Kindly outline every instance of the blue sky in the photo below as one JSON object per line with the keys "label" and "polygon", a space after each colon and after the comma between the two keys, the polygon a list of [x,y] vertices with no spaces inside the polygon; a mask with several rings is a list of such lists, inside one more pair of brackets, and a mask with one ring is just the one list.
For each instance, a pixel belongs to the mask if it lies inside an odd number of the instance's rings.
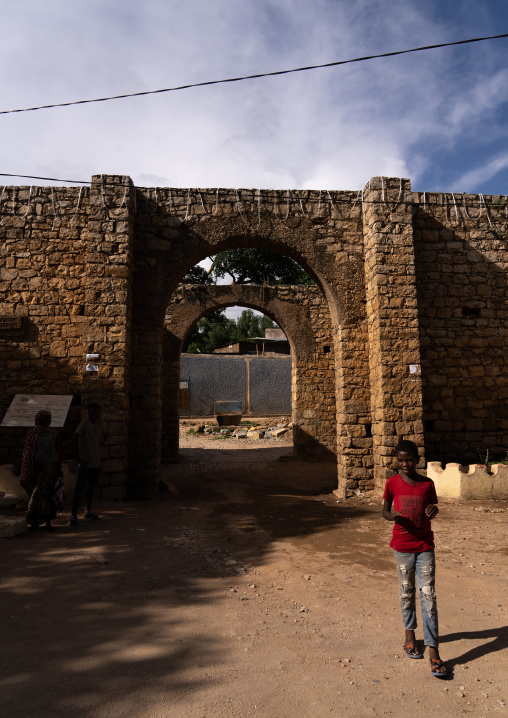
{"label": "blue sky", "polygon": [[[374,175],[410,177],[415,190],[508,194],[508,38],[304,73],[92,105],[0,116],[2,146],[0,171],[88,180],[92,173],[129,174],[138,185],[222,187],[358,189]],[[1,110],[123,93],[321,63],[431,44],[508,32],[508,3],[496,1],[419,0],[146,0],[20,0],[3,6],[0,39],[2,87]],[[9,184],[31,183],[14,178]]]}

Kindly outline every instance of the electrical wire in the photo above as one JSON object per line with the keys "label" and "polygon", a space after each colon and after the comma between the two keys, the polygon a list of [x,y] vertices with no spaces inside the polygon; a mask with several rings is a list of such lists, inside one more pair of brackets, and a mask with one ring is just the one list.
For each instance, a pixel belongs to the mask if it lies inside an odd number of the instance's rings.
{"label": "electrical wire", "polygon": [[131,93],[113,96],[51,104],[26,108],[0,111],[0,114],[9,114],[72,106],[130,98],[177,91],[194,88],[276,76],[355,63],[376,59],[383,58],[447,47],[455,46],[508,37],[508,33],[497,35],[470,39],[419,47],[410,49],[360,57],[351,59],[290,69],[230,78],[189,84],[169,88]]}
{"label": "electrical wire", "polygon": [[87,184],[91,184],[91,181],[82,181],[65,179],[53,178],[49,177],[31,176],[18,174],[4,173],[0,173],[0,176],[7,177],[17,177],[29,179],[38,179],[48,181],[62,182],[78,184],[82,185]]}

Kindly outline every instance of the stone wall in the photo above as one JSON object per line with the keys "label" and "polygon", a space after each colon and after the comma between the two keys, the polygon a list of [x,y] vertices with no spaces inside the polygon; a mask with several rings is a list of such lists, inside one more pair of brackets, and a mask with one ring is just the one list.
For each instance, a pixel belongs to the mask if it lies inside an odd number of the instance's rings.
{"label": "stone wall", "polygon": [[420,348],[422,360],[423,398],[423,420],[425,424],[425,447],[428,460],[457,461],[465,464],[479,460],[477,446],[483,456],[488,448],[490,453],[505,458],[508,447],[508,379],[507,375],[508,299],[508,251],[506,227],[506,201],[486,195],[483,202],[477,195],[415,194],[414,239],[420,327]]}
{"label": "stone wall", "polygon": [[[23,328],[0,328],[1,383],[0,408],[2,415],[15,393],[70,393],[76,398],[63,434],[70,433],[90,399],[101,401],[110,433],[105,448],[101,491],[105,496],[156,495],[162,444],[165,329],[166,311],[187,269],[206,257],[233,247],[265,247],[296,259],[316,279],[316,296],[293,302],[284,326],[291,341],[294,360],[293,387],[298,447],[318,450],[337,440],[339,486],[353,488],[380,485],[392,471],[394,446],[401,436],[414,439],[429,458],[465,461],[479,448],[502,451],[508,448],[507,384],[505,366],[508,253],[506,247],[506,198],[413,193],[408,179],[374,177],[362,192],[135,189],[127,176],[93,176],[90,188],[4,188],[0,194],[0,313],[23,317]],[[23,430],[1,428],[0,451],[4,459],[19,451]],[[98,374],[84,373],[85,353],[100,353]],[[268,299],[255,306],[270,314]],[[173,346],[172,363],[180,350],[179,339]],[[329,418],[335,392],[335,421]],[[273,306],[283,298],[272,296]]]}
{"label": "stone wall", "polygon": [[[14,314],[22,317],[21,330],[0,330],[0,413],[2,417],[15,394],[72,394],[74,398],[63,437],[65,442],[81,418],[81,406],[85,371],[83,344],[85,317],[87,226],[89,219],[89,188],[22,188],[5,188],[1,205],[0,290],[2,315]],[[1,428],[0,463],[19,461],[26,429]]]}
{"label": "stone wall", "polygon": [[[132,186],[125,178],[110,178],[123,186],[120,196],[109,194],[100,179],[96,178],[91,188],[6,188],[2,195],[0,232],[2,237],[0,275],[1,314],[14,314],[23,316],[23,332],[18,335],[0,330],[0,357],[3,365],[0,380],[0,409],[2,417],[15,393],[40,394],[72,394],[74,398],[62,436],[65,453],[71,435],[80,420],[86,416],[85,406],[93,400],[102,403],[109,434],[103,449],[103,474],[100,479],[102,496],[120,498],[126,494],[126,471],[129,389],[128,379],[130,354],[131,265]],[[1,459],[18,462],[26,430],[5,427],[1,429],[0,452]],[[86,352],[100,353],[98,374],[85,372]]]}

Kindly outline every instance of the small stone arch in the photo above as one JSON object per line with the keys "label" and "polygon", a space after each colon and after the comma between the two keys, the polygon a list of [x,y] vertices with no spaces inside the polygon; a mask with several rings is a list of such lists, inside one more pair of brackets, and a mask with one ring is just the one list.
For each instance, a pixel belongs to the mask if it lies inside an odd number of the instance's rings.
{"label": "small stone arch", "polygon": [[179,422],[176,395],[180,377],[180,353],[188,333],[200,318],[219,309],[235,305],[245,306],[264,312],[282,326],[289,340],[292,352],[292,412],[295,454],[300,457],[314,456],[336,460],[337,450],[333,339],[331,322],[327,304],[319,287],[306,285],[292,286],[210,285],[187,285],[178,287],[169,304],[166,315],[163,349],[163,387],[162,456],[167,459],[178,452],[178,430]]}

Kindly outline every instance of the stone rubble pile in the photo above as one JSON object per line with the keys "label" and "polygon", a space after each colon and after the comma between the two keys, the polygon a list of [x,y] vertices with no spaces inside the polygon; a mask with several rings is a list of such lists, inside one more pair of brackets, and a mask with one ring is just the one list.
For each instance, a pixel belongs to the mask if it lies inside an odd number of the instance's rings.
{"label": "stone rubble pile", "polygon": [[224,438],[246,439],[254,441],[263,440],[277,440],[292,430],[293,426],[291,420],[285,416],[275,421],[263,420],[255,424],[246,424],[238,426],[221,427],[214,424],[190,424],[189,433],[194,433],[208,435],[213,439]]}

